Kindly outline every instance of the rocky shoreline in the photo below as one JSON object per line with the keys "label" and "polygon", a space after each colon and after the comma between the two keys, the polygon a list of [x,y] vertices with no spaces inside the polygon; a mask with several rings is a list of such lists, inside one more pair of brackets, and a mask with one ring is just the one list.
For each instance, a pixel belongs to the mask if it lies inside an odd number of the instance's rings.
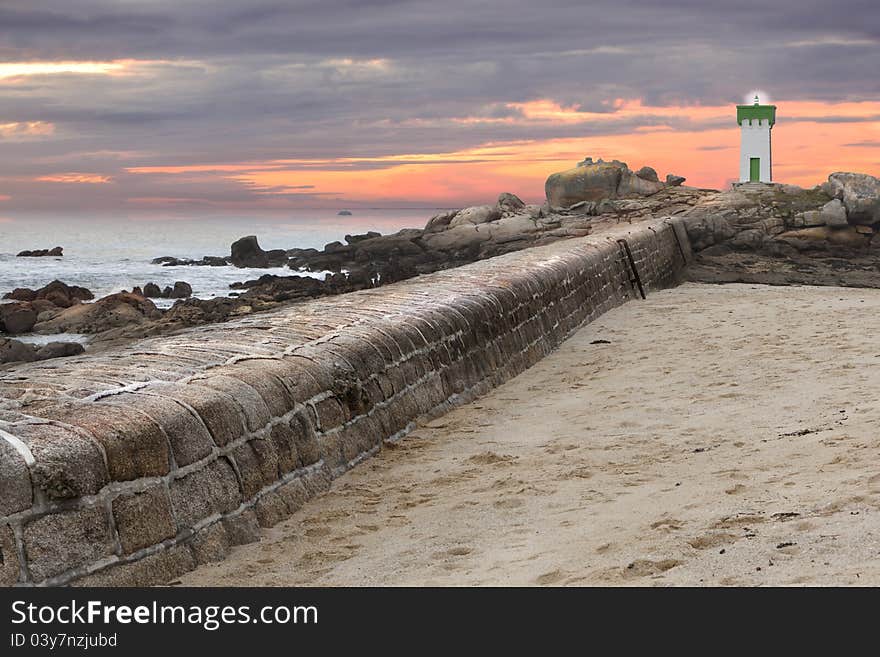
{"label": "rocky shoreline", "polygon": [[[230,297],[198,299],[184,280],[162,289],[151,283],[93,301],[90,290],[56,281],[38,290],[16,289],[6,294],[0,308],[0,364],[69,355],[83,351],[78,343],[57,343],[38,348],[15,339],[15,335],[70,333],[90,335],[90,349],[272,309],[282,304],[375,287],[530,247],[594,233],[623,222],[635,222],[667,216],[683,216],[696,258],[687,275],[692,281],[838,285],[880,287],[880,261],[873,240],[880,227],[880,180],[866,174],[833,173],[825,184],[812,189],[776,184],[737,184],[725,191],[685,187],[683,178],[669,173],[663,183],[653,168],[643,167],[634,173],[624,162],[586,159],[570,170],[552,174],[545,183],[546,201],[542,205],[526,204],[514,194],[502,192],[495,203],[445,212],[430,218],[423,229],[405,229],[386,236],[372,231],[327,244],[323,249],[262,250],[256,236],[246,236],[232,243],[229,256],[206,256],[198,261],[167,257],[153,259],[154,264],[262,268],[285,266],[292,271],[290,276],[266,275],[231,285]],[[150,298],[176,299],[175,304],[163,312]],[[323,280],[309,274],[325,273]]]}

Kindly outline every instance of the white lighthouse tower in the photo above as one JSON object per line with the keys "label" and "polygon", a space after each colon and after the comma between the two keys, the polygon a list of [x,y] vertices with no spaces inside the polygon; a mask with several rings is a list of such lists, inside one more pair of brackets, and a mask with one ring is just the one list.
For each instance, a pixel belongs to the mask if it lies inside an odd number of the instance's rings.
{"label": "white lighthouse tower", "polygon": [[756,94],[753,105],[737,105],[737,121],[741,129],[740,182],[761,182],[768,183],[772,182],[771,132],[775,123],[776,105],[761,105]]}

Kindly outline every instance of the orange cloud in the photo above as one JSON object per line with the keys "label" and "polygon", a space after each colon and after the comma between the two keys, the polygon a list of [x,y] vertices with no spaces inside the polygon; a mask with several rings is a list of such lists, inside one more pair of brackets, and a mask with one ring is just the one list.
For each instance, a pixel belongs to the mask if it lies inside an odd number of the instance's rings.
{"label": "orange cloud", "polygon": [[112,177],[97,174],[87,173],[71,172],[69,173],[63,173],[47,175],[36,178],[37,181],[44,182],[61,183],[84,184],[104,184],[112,182]]}

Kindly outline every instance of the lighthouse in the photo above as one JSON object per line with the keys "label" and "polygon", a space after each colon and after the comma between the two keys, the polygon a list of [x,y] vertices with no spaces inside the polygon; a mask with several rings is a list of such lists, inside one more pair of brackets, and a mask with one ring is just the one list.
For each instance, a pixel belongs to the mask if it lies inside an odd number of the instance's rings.
{"label": "lighthouse", "polygon": [[740,182],[761,182],[768,183],[772,182],[771,132],[775,123],[776,105],[761,105],[757,94],[752,105],[737,105],[737,121],[741,128]]}

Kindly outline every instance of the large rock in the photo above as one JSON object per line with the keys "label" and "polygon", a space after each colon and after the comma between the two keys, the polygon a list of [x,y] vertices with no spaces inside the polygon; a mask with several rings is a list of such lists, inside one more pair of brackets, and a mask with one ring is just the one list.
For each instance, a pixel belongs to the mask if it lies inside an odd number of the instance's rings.
{"label": "large rock", "polygon": [[468,223],[450,227],[444,231],[433,233],[427,233],[422,239],[423,244],[430,250],[443,252],[454,258],[461,258],[476,257],[480,243],[490,240],[490,232],[486,230],[479,230],[477,225]]}
{"label": "large rock", "polygon": [[32,345],[20,342],[19,340],[0,338],[0,363],[19,362],[29,362],[37,360],[36,351]]}
{"label": "large rock", "polygon": [[453,219],[449,222],[449,226],[452,227],[463,225],[474,225],[486,223],[500,219],[502,215],[502,210],[497,206],[484,205],[465,208],[457,213]]}
{"label": "large rock", "polygon": [[867,174],[844,172],[838,172],[830,175],[827,183],[823,184],[823,188],[830,196],[841,200],[845,207],[849,223],[867,225],[880,223],[880,179]]}
{"label": "large rock", "polygon": [[659,182],[659,178],[657,174],[656,170],[649,166],[644,166],[638,170],[635,175],[644,180],[652,182]]}
{"label": "large rock", "polygon": [[284,266],[287,262],[287,254],[285,250],[280,249],[265,251],[260,247],[256,236],[246,236],[233,243],[231,247],[230,263],[238,267],[257,268],[265,268],[273,266]]}
{"label": "large rock", "polygon": [[0,304],[0,330],[10,334],[19,334],[29,332],[34,326],[37,320],[38,314],[30,302],[16,302]]}
{"label": "large rock", "polygon": [[172,290],[171,288],[169,297],[173,299],[181,299],[190,297],[193,292],[191,285],[183,281],[178,281],[174,283]]}
{"label": "large rock", "polygon": [[452,210],[437,214],[430,218],[425,227],[425,231],[434,232],[444,230],[450,223],[459,211],[460,210]]}
{"label": "large rock", "polygon": [[103,298],[91,304],[82,304],[66,309],[51,319],[40,322],[34,326],[34,330],[41,333],[71,332],[76,333],[95,333],[132,324],[138,324],[161,317],[161,313],[151,301],[141,296],[125,292],[121,292]]}
{"label": "large rock", "polygon": [[153,282],[149,282],[145,284],[142,291],[144,296],[148,298],[162,298],[162,290],[158,285]]}
{"label": "large rock", "polygon": [[848,216],[847,211],[843,203],[840,199],[835,198],[823,206],[821,210],[819,211],[825,225],[836,227],[848,226]]}
{"label": "large rock", "polygon": [[686,178],[681,176],[669,173],[666,177],[666,186],[681,186],[686,180]]}
{"label": "large rock", "polygon": [[733,237],[737,232],[725,218],[715,215],[704,215],[702,216],[691,216],[685,221],[686,232],[694,250],[699,251],[723,242]]}
{"label": "large rock", "polygon": [[59,280],[55,280],[45,286],[36,290],[25,288],[17,288],[10,293],[5,294],[3,298],[28,301],[46,300],[56,307],[66,308],[81,302],[93,299],[94,295],[91,291],[84,287],[68,285]]}
{"label": "large rock", "polygon": [[515,212],[524,208],[525,204],[519,197],[514,194],[506,192],[502,192],[498,198],[497,205],[505,212]]}
{"label": "large rock", "polygon": [[53,358],[66,357],[82,354],[85,350],[83,344],[72,342],[50,342],[36,350],[36,355],[38,360],[44,360]]}
{"label": "large rock", "polygon": [[45,257],[49,256],[54,257],[59,257],[63,256],[63,247],[57,246],[51,249],[27,250],[22,251],[17,254],[18,257]]}
{"label": "large rock", "polygon": [[656,178],[656,172],[648,166],[639,170],[641,176],[631,171],[625,163],[615,160],[611,162],[598,161],[594,163],[589,158],[574,168],[550,175],[545,184],[545,193],[550,207],[566,208],[582,201],[596,201],[608,199],[651,196],[666,186]]}
{"label": "large rock", "polygon": [[580,166],[550,175],[545,183],[545,192],[548,203],[552,207],[568,207],[580,201],[590,201],[616,197],[618,188],[625,166],[612,163],[593,163],[591,161]]}

